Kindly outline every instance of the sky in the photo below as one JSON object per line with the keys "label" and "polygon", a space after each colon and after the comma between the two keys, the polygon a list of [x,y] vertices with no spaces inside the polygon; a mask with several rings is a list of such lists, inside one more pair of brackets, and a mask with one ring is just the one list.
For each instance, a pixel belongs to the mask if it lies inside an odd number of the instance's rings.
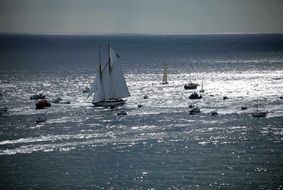
{"label": "sky", "polygon": [[172,33],[191,33],[195,34],[204,33],[283,33],[283,0],[0,0],[0,33],[34,33],[39,34],[54,33],[90,34],[113,33]]}

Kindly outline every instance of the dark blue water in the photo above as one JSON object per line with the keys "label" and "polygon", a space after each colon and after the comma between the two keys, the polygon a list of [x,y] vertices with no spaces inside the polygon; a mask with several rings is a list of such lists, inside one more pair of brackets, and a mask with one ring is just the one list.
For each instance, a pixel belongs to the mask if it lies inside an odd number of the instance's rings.
{"label": "dark blue water", "polygon": [[[265,34],[263,35],[114,35],[86,36],[0,35],[0,91],[3,95],[0,99],[0,107],[8,106],[10,112],[0,115],[0,189],[283,189],[283,100],[279,98],[283,93],[283,40],[280,34]],[[105,61],[107,40],[120,55],[119,60],[123,68],[131,96],[124,107],[111,110],[93,107],[86,94],[81,93],[85,86],[89,86],[95,77],[95,71],[97,64],[97,45],[103,45],[102,53]],[[49,109],[35,110],[35,101],[29,100],[29,96],[40,92],[44,93],[51,100],[59,96],[72,103],[67,105],[52,105]],[[188,98],[192,91],[185,91],[182,86],[190,80],[200,83],[204,82],[204,91],[202,100],[192,100]],[[266,118],[256,119],[250,116],[258,108],[269,111]],[[168,65],[168,85],[161,85],[163,63]],[[193,104],[201,108],[201,114],[189,115],[189,104]],[[47,121],[41,124],[35,124],[37,117],[46,117]],[[116,115],[121,110],[127,111],[127,116]],[[210,111],[217,111],[219,116],[211,116]],[[248,110],[241,110],[241,106],[247,106]],[[143,99],[144,94],[149,95],[149,99]],[[142,108],[138,109],[137,104],[143,104]],[[225,102],[223,96],[229,97]]]}

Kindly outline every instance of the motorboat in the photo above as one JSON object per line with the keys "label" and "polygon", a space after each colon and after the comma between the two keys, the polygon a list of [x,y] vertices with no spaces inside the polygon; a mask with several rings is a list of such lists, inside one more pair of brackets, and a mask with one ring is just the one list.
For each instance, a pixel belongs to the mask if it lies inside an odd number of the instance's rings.
{"label": "motorboat", "polygon": [[52,101],[52,103],[57,104],[70,104],[70,101],[63,101],[61,97],[59,97],[55,99]]}
{"label": "motorboat", "polygon": [[189,112],[191,116],[192,115],[195,114],[200,113],[200,109],[197,107],[192,108]]}
{"label": "motorboat", "polygon": [[89,93],[90,92],[90,88],[86,86],[83,90],[83,93]]}
{"label": "motorboat", "polygon": [[184,89],[187,89],[185,90],[190,89],[197,89],[197,86],[200,86],[196,83],[188,82],[190,83],[188,83],[184,85]]}
{"label": "motorboat", "polygon": [[37,99],[45,99],[45,95],[44,95],[41,93],[37,94],[35,94],[31,96],[30,95],[30,100]]}
{"label": "motorboat", "polygon": [[203,96],[199,95],[195,92],[193,92],[189,97],[189,99],[201,99],[202,97]]}
{"label": "motorboat", "polygon": [[45,99],[42,99],[40,100],[36,103],[36,109],[43,109],[47,107],[50,107],[51,105],[52,104]]}
{"label": "motorboat", "polygon": [[259,118],[266,117],[266,116],[268,112],[269,111],[261,111],[257,109],[257,111],[253,113],[252,114],[253,117],[255,118]]}

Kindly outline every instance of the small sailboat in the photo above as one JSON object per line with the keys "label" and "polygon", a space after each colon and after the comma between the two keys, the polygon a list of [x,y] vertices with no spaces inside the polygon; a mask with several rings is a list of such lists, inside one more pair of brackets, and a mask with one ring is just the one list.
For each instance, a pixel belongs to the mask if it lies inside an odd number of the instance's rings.
{"label": "small sailboat", "polygon": [[121,99],[130,96],[130,95],[122,70],[117,60],[120,56],[111,48],[108,42],[108,59],[106,64],[102,64],[100,58],[100,45],[98,50],[99,58],[99,66],[97,71],[96,78],[93,83],[89,92],[89,96],[93,95],[92,105],[99,107],[112,107],[121,105],[125,104],[126,100]]}
{"label": "small sailboat", "polygon": [[203,85],[203,79],[202,82],[200,92],[204,92]]}
{"label": "small sailboat", "polygon": [[163,66],[163,78],[161,84],[168,84],[167,77],[167,65],[166,62]]}
{"label": "small sailboat", "polygon": [[266,116],[268,112],[269,111],[264,111],[261,107],[260,109],[258,108],[263,106],[260,106],[258,94],[257,95],[257,103],[256,108],[257,106],[256,112],[253,112],[251,115],[255,118],[259,118],[266,117]]}

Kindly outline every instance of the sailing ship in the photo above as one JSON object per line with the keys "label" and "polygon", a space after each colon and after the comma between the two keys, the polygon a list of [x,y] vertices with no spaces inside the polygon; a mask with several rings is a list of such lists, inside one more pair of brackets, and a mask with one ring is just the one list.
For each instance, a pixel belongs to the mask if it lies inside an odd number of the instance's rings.
{"label": "sailing ship", "polygon": [[163,66],[163,78],[161,84],[168,84],[167,77],[167,65],[166,62]]}
{"label": "sailing ship", "polygon": [[97,71],[96,78],[93,83],[89,92],[89,96],[93,95],[92,104],[97,107],[112,107],[119,106],[125,104],[126,100],[121,99],[131,96],[130,95],[121,67],[118,62],[119,55],[113,50],[108,42],[108,58],[106,64],[102,64],[101,61],[100,50],[101,46],[99,46],[98,53],[98,59],[99,65]]}

